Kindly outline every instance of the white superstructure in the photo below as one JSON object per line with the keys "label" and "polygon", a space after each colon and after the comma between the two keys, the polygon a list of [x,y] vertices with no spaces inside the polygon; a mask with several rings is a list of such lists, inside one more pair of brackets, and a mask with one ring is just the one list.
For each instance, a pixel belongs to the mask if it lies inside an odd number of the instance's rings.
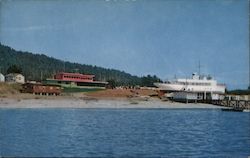
{"label": "white superstructure", "polygon": [[191,79],[177,79],[173,81],[168,81],[164,83],[155,83],[153,84],[159,88],[159,89],[163,91],[174,92],[191,92],[217,94],[224,94],[225,92],[226,86],[223,84],[218,84],[216,80],[213,79],[209,76],[200,76],[195,73],[194,72]]}

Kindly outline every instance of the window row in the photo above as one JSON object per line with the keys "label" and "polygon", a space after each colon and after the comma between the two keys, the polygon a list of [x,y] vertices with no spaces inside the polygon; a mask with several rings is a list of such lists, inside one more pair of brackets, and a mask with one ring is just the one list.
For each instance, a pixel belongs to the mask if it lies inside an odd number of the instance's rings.
{"label": "window row", "polygon": [[212,84],[210,83],[203,83],[189,82],[178,82],[179,84],[184,85],[194,85],[205,86],[209,86]]}
{"label": "window row", "polygon": [[63,76],[64,78],[77,79],[90,80],[92,80],[92,78],[85,77],[73,76]]}

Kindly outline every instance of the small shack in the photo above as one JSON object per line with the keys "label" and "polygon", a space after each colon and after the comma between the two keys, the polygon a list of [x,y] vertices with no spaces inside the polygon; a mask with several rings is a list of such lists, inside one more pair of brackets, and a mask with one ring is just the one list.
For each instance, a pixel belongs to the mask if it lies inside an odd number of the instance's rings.
{"label": "small shack", "polygon": [[19,83],[24,84],[25,82],[25,78],[22,74],[14,73],[9,73],[11,74],[7,74],[5,77],[5,81],[11,83]]}
{"label": "small shack", "polygon": [[62,90],[61,91],[61,87],[56,85],[46,85],[39,83],[27,83],[23,84],[23,87],[22,92],[25,93],[31,93],[37,95],[60,95]]}
{"label": "small shack", "polygon": [[1,72],[0,74],[0,82],[5,82],[5,78],[3,74]]}

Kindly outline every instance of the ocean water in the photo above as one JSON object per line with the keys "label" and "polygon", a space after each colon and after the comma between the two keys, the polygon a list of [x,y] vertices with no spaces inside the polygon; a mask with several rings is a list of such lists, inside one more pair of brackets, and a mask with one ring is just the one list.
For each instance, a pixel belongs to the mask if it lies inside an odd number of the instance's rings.
{"label": "ocean water", "polygon": [[0,156],[44,156],[49,157],[60,156],[89,157],[245,157],[250,156],[250,113],[234,112],[224,112],[217,109],[83,109],[56,108],[52,109],[0,109]]}

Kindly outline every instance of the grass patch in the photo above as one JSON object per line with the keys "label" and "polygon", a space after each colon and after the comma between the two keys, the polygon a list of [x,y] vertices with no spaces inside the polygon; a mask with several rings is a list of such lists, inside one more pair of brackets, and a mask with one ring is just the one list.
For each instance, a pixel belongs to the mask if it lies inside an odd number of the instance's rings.
{"label": "grass patch", "polygon": [[21,84],[13,83],[0,83],[0,96],[5,96],[7,94],[16,94],[20,93],[21,88],[22,90],[22,86]]}

